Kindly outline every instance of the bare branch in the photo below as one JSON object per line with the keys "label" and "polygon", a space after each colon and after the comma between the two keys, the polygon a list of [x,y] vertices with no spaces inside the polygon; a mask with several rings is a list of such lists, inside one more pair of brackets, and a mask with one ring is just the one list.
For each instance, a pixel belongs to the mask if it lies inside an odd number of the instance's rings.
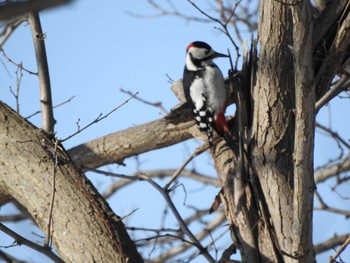
{"label": "bare branch", "polygon": [[[87,168],[87,171],[95,172],[99,174],[102,174],[106,176],[110,176],[120,178],[126,180],[119,180],[110,184],[104,191],[101,195],[106,199],[110,197],[116,192],[126,186],[139,179],[138,177],[139,173],[134,174],[136,175],[130,176],[124,175],[107,172],[96,169],[91,169]],[[192,170],[182,170],[179,176],[182,177],[191,179],[203,184],[210,185],[218,186],[218,180],[212,177],[204,175]],[[160,178],[168,177],[176,173],[179,170],[171,169],[145,171],[141,172],[151,178]]]}
{"label": "bare branch", "polygon": [[10,263],[27,263],[27,261],[18,260],[18,259],[0,250],[0,259],[2,259],[5,261],[3,262]]}
{"label": "bare branch", "polygon": [[187,21],[193,21],[197,22],[204,23],[210,22],[210,20],[192,16],[189,16],[182,13],[177,10],[174,4],[170,1],[167,3],[170,3],[170,9],[167,9],[163,7],[158,4],[153,0],[147,0],[147,2],[159,13],[152,15],[136,14],[132,12],[127,12],[128,15],[138,18],[146,19],[150,19],[157,18],[165,16],[172,16],[179,17]]}
{"label": "bare branch", "polygon": [[0,230],[7,234],[13,238],[15,239],[15,243],[18,245],[24,245],[37,251],[48,257],[54,261],[55,262],[64,263],[64,261],[59,257],[51,251],[51,249],[45,246],[43,247],[21,236],[7,227],[1,223],[0,224]]}
{"label": "bare branch", "polygon": [[350,143],[348,143],[346,139],[342,138],[337,132],[335,132],[329,128],[328,128],[323,125],[319,123],[316,123],[316,127],[329,134],[335,140],[340,143],[345,147],[348,149],[350,149]]}
{"label": "bare branch", "polygon": [[10,86],[10,91],[13,96],[14,96],[16,103],[16,110],[19,114],[20,110],[19,101],[19,94],[21,85],[22,77],[23,77],[22,68],[20,67],[18,67],[16,71],[16,89],[14,92]]}
{"label": "bare branch", "polygon": [[350,217],[350,211],[336,208],[335,207],[331,207],[327,205],[317,190],[315,193],[315,194],[317,198],[320,203],[320,207],[315,207],[314,210],[317,211],[317,210],[330,212],[333,213],[343,215],[346,217]]}
{"label": "bare branch", "polygon": [[51,188],[52,186],[49,211],[47,229],[47,238],[45,244],[45,246],[51,247],[52,245],[52,239],[53,231],[52,227],[53,221],[53,217],[52,217],[55,200],[56,192],[56,173],[58,162],[58,158],[59,158],[57,154],[58,142],[56,138],[54,141],[53,158],[52,175],[52,179]]}
{"label": "bare branch", "polygon": [[22,221],[28,219],[28,217],[22,213],[21,214],[9,215],[4,215],[0,216],[0,222],[7,222],[5,221],[12,222],[17,222]]}
{"label": "bare branch", "polygon": [[5,25],[3,30],[0,35],[3,35],[2,39],[0,41],[0,48],[2,48],[2,47],[12,34],[15,30],[25,19],[22,17],[16,17],[18,18],[10,19],[12,20],[6,23],[8,24]]}
{"label": "bare branch", "polygon": [[32,75],[34,75],[38,76],[38,73],[31,71],[23,67],[22,63],[18,63],[14,62],[11,58],[8,57],[3,48],[0,48],[0,50],[5,58],[11,63],[15,65],[15,66]]}
{"label": "bare branch", "polygon": [[197,148],[191,156],[181,165],[171,177],[164,187],[165,190],[168,190],[170,185],[175,181],[178,176],[182,173],[183,170],[190,161],[191,161],[196,157],[208,149],[208,145],[202,145],[201,147]]}
{"label": "bare branch", "polygon": [[61,143],[68,140],[76,135],[80,133],[94,124],[99,122],[111,115],[114,112],[126,104],[138,94],[138,92],[137,92],[134,94],[128,99],[121,104],[116,107],[106,114],[104,115],[101,113],[98,117],[88,124],[82,128],[81,129],[78,125],[78,131],[63,139],[60,139],[60,141]]}
{"label": "bare branch", "polygon": [[342,245],[348,239],[349,235],[350,234],[347,234],[343,235],[336,235],[327,240],[315,245],[314,250],[315,248],[315,253],[318,254],[322,253],[328,250],[333,249],[337,246]]}
{"label": "bare branch", "polygon": [[348,171],[350,170],[350,156],[349,154],[341,160],[327,167],[320,169],[315,172],[315,183],[320,183],[325,181],[330,178],[334,176],[336,176],[343,172]]}
{"label": "bare branch", "polygon": [[[228,22],[231,20],[226,21],[226,23],[224,23],[218,19],[215,18],[211,16],[198,7],[195,3],[190,0],[186,0],[191,4],[202,14],[207,17],[211,20],[219,24],[222,28],[222,30],[219,30],[222,32],[228,37],[235,48],[237,56],[236,59],[236,67],[237,67],[239,56],[240,58],[239,48],[238,46],[233,39],[228,30],[228,26],[227,28]],[[231,19],[237,6],[238,6],[240,2],[239,0],[236,4],[236,5],[233,10],[232,16],[229,18]]]}
{"label": "bare branch", "polygon": [[171,199],[169,195],[169,194],[168,190],[165,190],[159,185],[156,182],[149,178],[145,175],[140,175],[140,177],[152,185],[163,197],[176,218],[182,230],[189,238],[199,250],[202,255],[210,262],[214,263],[215,261],[209,253],[205,247],[203,247],[199,241],[190,230],[179,213],[177,209]]}
{"label": "bare branch", "polygon": [[84,167],[95,168],[112,163],[123,163],[125,158],[156,149],[158,149],[175,144],[196,136],[202,136],[195,125],[194,121],[191,117],[189,108],[184,105],[172,111],[167,117],[160,119],[108,135],[100,138],[77,146],[69,150],[69,154],[78,165]]}
{"label": "bare branch", "polygon": [[2,20],[10,18],[14,16],[22,15],[26,13],[32,12],[36,12],[44,9],[67,3],[72,2],[71,0],[51,0],[47,1],[43,0],[30,0],[26,1],[16,2],[11,2],[1,6],[0,13],[0,20]]}
{"label": "bare branch", "polygon": [[348,89],[350,87],[350,83],[349,76],[343,75],[340,80],[339,79],[335,85],[334,85],[332,89],[331,89],[318,100],[315,105],[315,109],[316,113],[325,105],[328,103],[335,97],[343,91]]}
{"label": "bare branch", "polygon": [[[225,223],[225,217],[224,213],[219,213],[212,221],[207,224],[203,230],[196,234],[196,238],[199,240],[202,240],[210,235],[210,232],[218,228],[224,221]],[[177,247],[173,247],[167,250],[166,253],[160,255],[157,259],[158,262],[163,262],[177,255],[186,251],[193,246],[193,244],[187,243]],[[188,224],[193,221],[191,221],[187,219],[184,221]],[[226,228],[225,231],[226,233]]]}
{"label": "bare branch", "polygon": [[133,96],[136,95],[133,92],[125,90],[121,88],[120,91],[134,97],[135,99],[147,105],[153,106],[160,109],[164,114],[166,114],[169,112],[163,107],[161,102],[150,102],[143,99],[138,96]]}
{"label": "bare branch", "polygon": [[338,250],[335,255],[330,257],[330,261],[328,262],[332,263],[336,262],[336,260],[340,255],[346,248],[350,243],[350,234],[347,239]]}
{"label": "bare branch", "polygon": [[30,26],[35,50],[36,58],[38,69],[38,73],[40,88],[40,97],[42,116],[42,129],[49,134],[53,135],[55,122],[53,112],[51,91],[50,78],[45,45],[44,41],[45,35],[42,30],[39,15],[38,13],[30,13],[28,16],[28,22]]}
{"label": "bare branch", "polygon": [[[63,105],[67,103],[68,103],[73,100],[76,96],[75,95],[66,100],[54,106],[53,105],[53,109],[54,109]],[[41,113],[40,109],[39,111],[37,111],[26,117],[24,118],[29,119],[34,116]]]}

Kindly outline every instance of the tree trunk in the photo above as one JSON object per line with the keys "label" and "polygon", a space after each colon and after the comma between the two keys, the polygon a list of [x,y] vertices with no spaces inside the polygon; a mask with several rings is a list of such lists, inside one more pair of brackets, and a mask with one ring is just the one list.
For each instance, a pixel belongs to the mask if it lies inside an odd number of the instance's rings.
{"label": "tree trunk", "polygon": [[[251,112],[252,123],[245,141],[245,151],[247,158],[238,158],[237,168],[231,170],[231,175],[227,174],[224,191],[227,215],[235,234],[235,239],[241,251],[243,262],[313,262],[315,258],[312,240],[312,220],[314,181],[313,176],[313,155],[315,103],[314,75],[312,57],[312,16],[309,1],[301,1],[291,5],[271,0],[260,1],[259,44],[260,53],[255,85],[251,92],[251,109],[240,111]],[[244,170],[240,162],[248,164]]]}
{"label": "tree trunk", "polygon": [[[82,172],[77,169],[60,144],[57,145],[41,131],[30,124],[4,104],[0,102],[0,194],[5,195],[11,195],[25,207],[45,234],[49,232],[54,246],[65,262],[128,262],[143,262],[119,217],[115,215],[104,200]],[[54,203],[50,201],[54,192]],[[52,220],[49,225],[50,215]]]}

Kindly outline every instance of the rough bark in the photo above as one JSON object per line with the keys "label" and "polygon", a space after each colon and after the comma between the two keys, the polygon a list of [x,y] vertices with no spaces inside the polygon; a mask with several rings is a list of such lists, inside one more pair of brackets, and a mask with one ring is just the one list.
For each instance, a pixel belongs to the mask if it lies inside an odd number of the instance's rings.
{"label": "rough bark", "polygon": [[254,108],[252,135],[252,166],[256,172],[261,185],[263,196],[261,197],[267,208],[268,217],[265,222],[266,232],[270,226],[276,240],[270,240],[274,245],[269,248],[264,246],[264,240],[259,239],[259,247],[266,249],[260,252],[271,262],[282,262],[289,259],[282,252],[291,254],[292,241],[293,205],[292,199],[293,193],[293,168],[292,151],[294,143],[294,116],[293,112],[294,104],[294,73],[292,68],[286,65],[293,66],[293,59],[290,47],[293,43],[292,36],[292,21],[289,6],[276,1],[265,0],[261,1],[260,12],[259,36],[260,44],[259,67],[257,73],[257,81],[253,92]]}
{"label": "rough bark", "polygon": [[[0,102],[0,194],[10,195],[21,203],[29,212],[43,232],[47,233],[50,214],[51,198],[53,191],[53,175],[55,179],[55,194],[53,206],[51,233],[53,244],[61,257],[67,262],[126,262],[127,258],[131,262],[143,262],[134,245],[130,239],[121,220],[111,210],[107,204],[88,180],[76,167],[60,145],[55,147],[53,142],[41,131],[30,124],[4,104]],[[57,166],[54,165],[57,159]]]}
{"label": "rough bark", "polygon": [[125,159],[131,156],[137,155],[145,152],[167,147],[195,136],[205,138],[197,130],[191,117],[190,112],[188,107],[180,107],[171,112],[171,114],[161,119],[157,120],[108,135],[77,146],[69,150],[70,155],[77,165],[87,168],[94,168],[113,163],[117,163],[122,164]]}
{"label": "rough bark", "polygon": [[[347,1],[339,0],[340,5],[331,4],[322,14],[335,14],[332,21],[338,21],[339,26],[334,33],[326,20],[319,19],[312,23],[309,1],[298,1],[292,4],[271,0],[261,0],[260,7],[259,40],[259,65],[253,90],[251,104],[238,107],[250,107],[252,124],[247,133],[241,131],[239,138],[244,140],[244,148],[234,153],[221,141],[217,144],[214,155],[216,167],[221,177],[223,190],[222,197],[233,240],[240,250],[243,262],[312,262],[314,258],[312,239],[312,212],[314,183],[313,178],[313,158],[315,89],[319,98],[329,87],[329,83],[342,63],[345,51],[350,44],[349,31],[349,6],[345,8]],[[65,260],[77,262],[96,261],[110,261],[123,262],[122,254],[132,262],[142,262],[122,224],[81,173],[75,167],[68,156],[58,147],[58,167],[55,171],[56,179],[56,193],[53,214],[53,243]],[[54,168],[53,142],[1,104],[0,109],[0,194],[7,197],[11,195],[26,207],[42,229],[46,233]],[[187,108],[183,107],[174,111],[170,116],[100,138],[73,148],[68,152],[76,164],[84,168],[95,168],[112,163],[123,163],[125,158],[172,145],[193,137],[201,137]],[[331,39],[327,46],[326,55],[320,61],[318,67],[314,70],[312,58],[325,38]],[[341,164],[348,167],[348,158]],[[340,170],[343,166],[338,165],[332,170]],[[100,240],[95,245],[97,234]]]}
{"label": "rough bark", "polygon": [[311,8],[308,1],[302,1],[291,8],[294,26],[293,31],[293,46],[294,68],[295,90],[295,131],[294,136],[295,140],[293,152],[294,169],[293,182],[294,180],[293,207],[293,238],[292,255],[296,258],[295,262],[313,262],[315,256],[312,239],[313,198],[315,187],[313,167],[314,140],[315,122],[315,83],[312,52],[312,37],[313,33],[312,14]]}
{"label": "rough bark", "polygon": [[256,189],[261,188],[261,195],[256,198],[264,203],[261,207],[264,222],[262,230],[269,232],[270,236],[264,234],[264,238],[269,238],[272,246],[265,246],[266,240],[259,238],[258,246],[263,260],[270,262],[312,262],[313,258],[312,229],[313,166],[314,99],[312,56],[312,28],[310,7],[308,1],[301,1],[294,5],[290,6],[277,1],[263,0],[260,7],[259,39],[260,43],[259,67],[253,93],[253,121],[251,143],[251,165],[260,185],[252,185]]}

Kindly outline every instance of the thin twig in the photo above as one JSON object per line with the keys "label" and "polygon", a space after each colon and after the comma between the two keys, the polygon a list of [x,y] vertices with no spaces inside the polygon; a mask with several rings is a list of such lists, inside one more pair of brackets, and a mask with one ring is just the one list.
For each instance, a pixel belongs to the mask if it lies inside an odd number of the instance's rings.
{"label": "thin twig", "polygon": [[50,247],[52,246],[52,234],[54,233],[51,233],[52,219],[53,210],[56,192],[56,173],[58,161],[57,152],[58,140],[56,140],[54,141],[54,145],[53,158],[54,156],[52,171],[52,183],[51,198],[49,212],[49,216],[47,228],[47,239],[45,245],[45,246]]}
{"label": "thin twig", "polygon": [[146,231],[159,233],[162,232],[174,232],[176,233],[180,231],[179,229],[166,228],[156,229],[149,228],[137,227],[126,227],[128,230],[133,231],[144,231],[142,232]]}
{"label": "thin twig", "polygon": [[320,210],[322,211],[326,211],[331,213],[343,215],[343,216],[348,217],[350,216],[350,211],[346,210],[344,210],[328,206],[325,202],[322,197],[317,190],[316,192],[315,190],[315,195],[318,200],[320,204],[320,207],[315,207],[314,210],[316,211]]}
{"label": "thin twig", "polygon": [[136,96],[139,92],[134,93],[131,97],[115,108],[106,114],[104,116],[102,113],[96,118],[91,122],[82,128],[79,127],[78,131],[77,131],[74,133],[65,138],[60,140],[61,143],[68,140],[76,135],[80,133],[89,127],[96,123],[97,123],[106,118],[114,112],[123,106]]}
{"label": "thin twig", "polygon": [[207,17],[211,20],[219,24],[219,25],[223,28],[218,30],[220,31],[226,35],[228,37],[235,48],[237,56],[236,59],[235,66],[237,67],[239,57],[241,56],[239,52],[239,48],[238,46],[233,39],[229,32],[227,27],[229,22],[233,16],[235,10],[240,3],[240,1],[237,2],[233,10],[231,17],[224,23],[218,19],[211,16],[198,7],[195,3],[190,0],[187,0],[188,2],[202,14]]}
{"label": "thin twig", "polygon": [[171,199],[168,191],[163,189],[161,186],[151,179],[149,178],[145,175],[140,175],[140,177],[152,185],[163,197],[177,220],[182,230],[199,250],[202,255],[210,262],[214,263],[215,261],[213,257],[208,253],[207,249],[203,247],[199,241],[194,235],[188,227],[181,216]]}
{"label": "thin twig", "polygon": [[340,255],[346,248],[350,243],[350,234],[347,239],[343,244],[338,250],[335,255],[330,257],[330,263],[332,263],[336,262],[336,260]]}
{"label": "thin twig", "polygon": [[[137,180],[141,180],[137,177],[138,171],[135,175],[135,179],[131,176],[130,176],[97,170],[81,167],[86,171],[90,171],[105,175],[120,178],[127,180],[120,180],[112,182],[104,191],[101,195],[106,199],[107,199],[120,189],[128,185]],[[210,185],[217,186],[219,181],[215,178],[201,174],[193,170],[183,170],[180,175],[185,178],[189,178],[205,185]],[[154,170],[148,171],[143,173],[152,178],[155,177],[160,179],[162,178],[169,177],[169,175],[173,175],[178,170],[172,169],[161,169],[159,170]]]}
{"label": "thin twig", "polygon": [[103,171],[98,169],[90,168],[83,168],[87,171],[93,172],[99,174],[101,174],[107,176],[114,177],[122,179],[124,179],[132,181],[138,181],[143,180],[138,176],[132,176],[121,174],[114,173],[110,172]]}
{"label": "thin twig", "polygon": [[[163,107],[161,102],[150,102],[146,100],[139,97],[140,96],[135,96],[134,98],[139,101],[143,103],[148,105],[153,106],[160,109],[164,114],[168,114],[168,111]],[[125,90],[121,88],[120,91],[131,96],[134,94],[133,92]]]}
{"label": "thin twig", "polygon": [[18,245],[24,245],[37,251],[48,257],[54,261],[54,262],[63,263],[65,262],[62,259],[52,252],[50,248],[41,246],[23,237],[10,229],[1,223],[0,224],[0,230],[2,231],[13,238]]}
{"label": "thin twig", "polygon": [[348,149],[350,149],[350,143],[348,143],[346,139],[344,139],[336,132],[335,132],[329,128],[328,128],[323,125],[319,123],[316,123],[316,127],[322,130],[327,133],[337,141],[338,141],[342,144]]}
{"label": "thin twig", "polygon": [[164,8],[152,0],[147,0],[148,4],[152,6],[153,8],[159,12],[159,13],[152,15],[137,14],[132,12],[125,12],[129,15],[137,18],[148,19],[152,19],[161,17],[166,16],[170,16],[179,17],[186,20],[187,21],[194,21],[202,23],[206,23],[210,22],[210,20],[197,17],[191,16],[186,15],[178,11],[175,5],[170,1],[168,1],[168,2],[170,6],[171,10],[168,10]]}
{"label": "thin twig", "polygon": [[[54,106],[53,105],[53,109],[54,109],[63,105],[67,103],[68,103],[73,100],[76,96],[75,95],[66,100]],[[39,110],[26,117],[26,119],[32,118],[34,116],[41,113],[41,111]]]}
{"label": "thin twig", "polygon": [[203,146],[198,147],[188,159],[179,167],[171,177],[164,187],[165,190],[168,190],[170,185],[171,185],[174,180],[176,180],[176,179],[184,169],[190,161],[191,161],[196,157],[207,150],[207,145],[205,144],[201,145]]}
{"label": "thin twig", "polygon": [[0,50],[3,55],[8,61],[9,62],[16,66],[16,67],[20,68],[24,71],[32,75],[34,75],[38,76],[38,73],[34,72],[29,70],[24,67],[23,67],[22,63],[17,63],[12,60],[5,52],[3,48],[0,48]]}
{"label": "thin twig", "polygon": [[[14,92],[10,86],[10,91],[11,93],[14,97],[16,101],[16,109],[17,113],[20,113],[19,98],[19,94],[21,85],[22,77],[23,77],[22,68],[20,67],[18,67],[15,73],[16,73],[16,89]],[[21,63],[20,65],[22,65]]]}
{"label": "thin twig", "polygon": [[3,36],[0,42],[0,48],[2,48],[2,47],[9,38],[11,35],[15,30],[24,20],[24,18],[22,17],[18,17],[7,23],[3,32]]}

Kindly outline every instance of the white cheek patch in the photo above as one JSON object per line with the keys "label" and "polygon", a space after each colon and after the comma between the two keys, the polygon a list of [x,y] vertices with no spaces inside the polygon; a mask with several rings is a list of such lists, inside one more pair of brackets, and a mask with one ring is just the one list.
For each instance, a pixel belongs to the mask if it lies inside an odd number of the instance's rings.
{"label": "white cheek patch", "polygon": [[190,53],[194,59],[202,59],[208,56],[207,51],[207,49],[194,47],[191,47],[188,51],[188,53]]}

